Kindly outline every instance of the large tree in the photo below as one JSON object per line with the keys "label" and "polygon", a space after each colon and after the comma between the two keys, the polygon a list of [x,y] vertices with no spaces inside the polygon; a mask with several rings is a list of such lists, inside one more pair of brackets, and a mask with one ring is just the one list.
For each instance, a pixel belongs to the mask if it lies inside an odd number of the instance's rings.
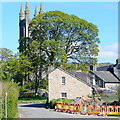
{"label": "large tree", "polygon": [[[31,63],[33,68],[32,71],[34,75],[33,76],[35,77],[33,77],[36,82],[36,93],[39,86],[40,80],[42,80],[42,74],[44,71],[48,72],[48,66],[53,65],[51,66],[57,67],[61,65],[66,67],[65,69],[69,68],[68,62],[74,62],[79,63],[83,66],[85,67],[85,64],[93,64],[97,62],[97,60],[96,56],[97,56],[99,51],[98,48],[99,40],[98,35],[98,31],[97,26],[90,23],[73,15],[69,15],[59,11],[49,11],[51,12],[42,13],[35,17],[30,21],[29,28],[30,37],[20,39],[20,43],[24,43],[25,44],[19,47],[19,48],[22,53],[28,57]],[[73,69],[75,68],[75,64],[74,66],[72,65]],[[84,68],[81,69],[84,70]]]}
{"label": "large tree", "polygon": [[[81,63],[93,64],[97,62],[97,60],[96,56],[97,56],[99,51],[98,49],[98,45],[100,41],[98,37],[98,31],[97,26],[82,19],[78,18],[78,17],[73,15],[69,15],[59,11],[51,11],[41,14],[40,14],[31,21],[29,31],[30,29],[31,33],[30,37],[32,40],[39,41],[39,40],[46,44],[47,45],[43,46],[43,50],[46,53],[47,57],[50,61],[52,63],[53,61],[56,62],[56,57],[58,60],[58,55],[57,57],[55,56],[59,54],[59,61],[67,60],[65,62],[69,61],[73,61]],[[54,42],[54,45],[49,46],[49,44],[47,44],[51,42]],[[55,43],[57,43],[58,46],[57,47]],[[56,42],[61,42],[60,44]],[[60,49],[56,49],[58,48],[62,48]],[[61,52],[60,50],[61,50],[63,51]]]}

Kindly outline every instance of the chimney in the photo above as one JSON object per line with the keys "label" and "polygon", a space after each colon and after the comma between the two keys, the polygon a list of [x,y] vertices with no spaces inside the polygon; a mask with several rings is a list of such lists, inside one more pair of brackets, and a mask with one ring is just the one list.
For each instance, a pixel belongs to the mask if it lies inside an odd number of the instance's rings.
{"label": "chimney", "polygon": [[90,70],[93,71],[97,71],[97,65],[90,65]]}
{"label": "chimney", "polygon": [[120,64],[120,59],[116,59],[116,65]]}

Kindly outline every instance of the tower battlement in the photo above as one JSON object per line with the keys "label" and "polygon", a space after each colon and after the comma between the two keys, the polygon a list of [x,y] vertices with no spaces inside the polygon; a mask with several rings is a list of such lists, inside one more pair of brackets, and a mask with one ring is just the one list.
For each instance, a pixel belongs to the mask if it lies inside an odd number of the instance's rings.
{"label": "tower battlement", "polygon": [[[25,37],[29,37],[28,26],[29,28],[30,14],[28,2],[26,2],[25,11],[23,11],[22,4],[21,4],[19,16],[19,38]],[[38,16],[36,15],[41,14],[43,13],[42,2],[40,5],[40,9],[38,14],[37,5],[35,8],[34,16]]]}

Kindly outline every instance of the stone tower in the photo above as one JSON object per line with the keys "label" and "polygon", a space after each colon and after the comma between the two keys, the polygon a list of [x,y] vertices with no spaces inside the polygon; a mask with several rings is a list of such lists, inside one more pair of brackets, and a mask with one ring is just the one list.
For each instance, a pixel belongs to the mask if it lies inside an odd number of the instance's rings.
{"label": "stone tower", "polygon": [[26,5],[25,12],[23,12],[22,8],[22,4],[21,6],[19,16],[19,36],[20,38],[24,37],[28,37],[29,35],[28,29],[30,18],[29,16],[30,14],[28,6],[28,4],[26,1]]}
{"label": "stone tower", "polygon": [[22,3],[21,6],[19,16],[19,38],[25,37],[25,32],[24,34],[25,28],[25,24],[24,13],[22,9]]}
{"label": "stone tower", "polygon": [[[26,2],[25,11],[23,11],[22,4],[21,4],[19,16],[19,39],[25,38],[29,37],[29,30],[28,30],[30,18],[30,13],[29,9],[28,2]],[[24,50],[28,42],[24,40],[25,41],[20,40],[19,43],[19,52],[25,51]],[[38,14],[37,7],[36,5],[35,10],[34,17],[38,15],[39,14],[43,13],[42,4],[41,2],[40,6],[40,10]],[[20,47],[25,46],[22,48]]]}

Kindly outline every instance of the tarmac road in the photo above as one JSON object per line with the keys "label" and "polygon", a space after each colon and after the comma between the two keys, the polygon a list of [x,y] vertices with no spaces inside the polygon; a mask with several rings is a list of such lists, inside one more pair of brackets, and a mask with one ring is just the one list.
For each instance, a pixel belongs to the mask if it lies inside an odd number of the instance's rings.
{"label": "tarmac road", "polygon": [[117,117],[103,116],[87,115],[73,114],[71,114],[65,113],[53,111],[54,110],[45,109],[45,105],[43,104],[19,104],[18,106],[19,114],[19,118],[26,118],[24,119],[29,118],[40,118],[38,119],[42,118],[46,118],[46,120],[50,119],[51,118],[51,120],[53,120],[52,118],[57,118],[57,120],[60,118],[66,118],[70,119],[71,118],[73,120],[73,118],[78,118],[80,119],[81,117],[81,120],[120,120],[120,118]]}

